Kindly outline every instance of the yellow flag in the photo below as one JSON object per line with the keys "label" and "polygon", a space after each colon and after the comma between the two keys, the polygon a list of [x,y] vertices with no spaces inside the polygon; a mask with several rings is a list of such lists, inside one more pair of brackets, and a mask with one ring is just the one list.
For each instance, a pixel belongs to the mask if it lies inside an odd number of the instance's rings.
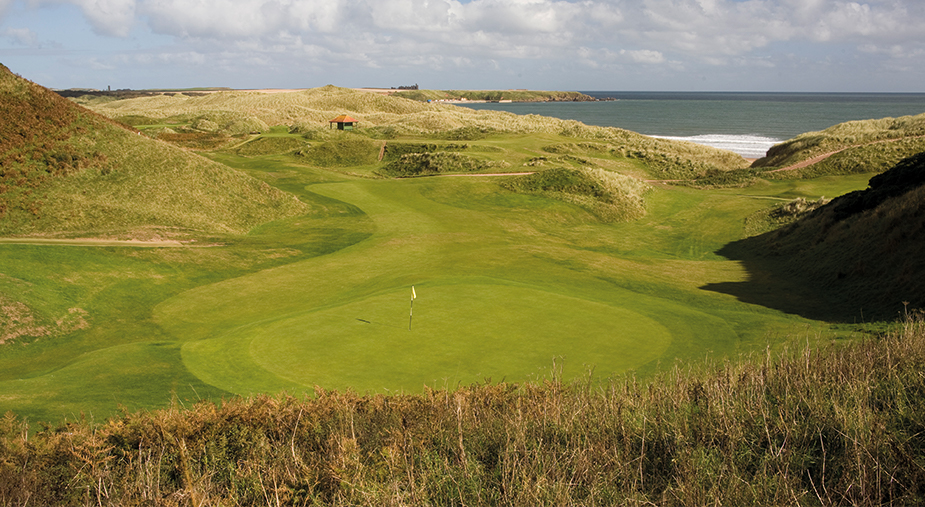
{"label": "yellow flag", "polygon": [[413,285],[412,287],[412,298],[410,299],[414,300],[416,297],[416,295],[415,290]]}

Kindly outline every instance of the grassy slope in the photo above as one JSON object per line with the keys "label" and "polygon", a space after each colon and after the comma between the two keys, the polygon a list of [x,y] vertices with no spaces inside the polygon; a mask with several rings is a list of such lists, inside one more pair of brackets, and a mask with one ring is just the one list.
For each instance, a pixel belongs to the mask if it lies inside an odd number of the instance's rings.
{"label": "grassy slope", "polygon": [[0,235],[51,234],[122,236],[149,235],[149,227],[165,227],[197,234],[242,234],[261,223],[309,211],[307,207],[294,198],[236,171],[167,144],[151,140],[72,104],[55,94],[15,76],[5,67],[0,70],[0,108],[4,132],[0,158],[3,162],[3,182],[0,186]]}
{"label": "grassy slope", "polygon": [[890,319],[904,309],[904,301],[914,308],[925,306],[925,258],[922,253],[925,230],[925,152],[902,161],[893,168],[871,179],[867,190],[853,192],[837,198],[789,226],[730,245],[724,251],[724,255],[745,260],[756,271],[787,279],[799,279],[828,296],[830,315],[852,315],[858,318],[862,315],[870,319]]}
{"label": "grassy slope", "polygon": [[[795,327],[815,324],[700,289],[706,283],[745,280],[747,274],[738,263],[725,261],[713,252],[742,235],[742,218],[768,205],[767,198],[830,195],[855,188],[841,180],[776,182],[743,190],[655,189],[644,196],[647,214],[631,222],[607,223],[581,205],[550,195],[566,188],[540,188],[538,194],[507,192],[493,178],[359,179],[349,173],[370,176],[381,164],[327,168],[317,159],[276,153],[280,146],[302,138],[272,130],[250,142],[208,155],[310,202],[316,214],[268,223],[218,248],[169,250],[101,249],[0,245],[0,252],[16,270],[1,281],[21,295],[48,300],[47,323],[76,312],[53,339],[22,339],[5,349],[0,361],[3,407],[51,420],[90,406],[97,413],[111,413],[120,402],[143,407],[161,405],[172,389],[186,396],[215,397],[219,393],[310,389],[315,383],[366,390],[419,390],[421,385],[477,381],[487,377],[529,378],[547,370],[555,357],[571,377],[593,364],[600,372],[651,371],[661,362],[779,345]],[[686,145],[667,144],[615,129],[597,129],[570,122],[500,115],[505,132],[487,128],[464,152],[487,161],[513,160],[512,170],[566,167],[613,171],[638,177],[665,167],[641,154],[650,148],[683,161]],[[118,376],[87,383],[102,368],[126,373],[125,385],[141,381],[152,354],[162,359],[162,377],[120,400],[106,394]],[[361,134],[324,130],[326,142],[308,141],[312,148],[352,139],[373,149],[380,144]],[[410,284],[419,286],[415,335],[407,335],[404,304]],[[435,126],[446,130],[459,110],[425,110]],[[366,96],[320,89],[338,100],[359,99],[352,109],[362,109]],[[421,135],[388,141],[392,143],[423,143]],[[90,327],[71,330],[83,318]],[[712,151],[694,152],[705,160]],[[510,303],[522,311],[506,311]]]}
{"label": "grassy slope", "polygon": [[901,159],[925,149],[925,113],[915,116],[846,122],[818,132],[808,132],[773,147],[768,152],[767,156],[754,162],[753,167],[785,167],[830,152],[846,150],[830,161],[825,162],[828,174],[844,174],[854,172],[880,172],[892,166]]}
{"label": "grassy slope", "polygon": [[316,136],[329,136],[327,121],[340,114],[347,114],[360,121],[360,134],[381,135],[386,131],[392,136],[411,135],[444,136],[467,129],[478,131],[523,135],[559,135],[604,143],[624,157],[634,157],[645,161],[659,178],[685,178],[704,174],[710,171],[724,171],[745,167],[748,162],[733,153],[684,142],[655,139],[621,129],[586,126],[578,122],[530,115],[523,116],[497,111],[480,111],[449,105],[431,104],[348,89],[328,86],[304,91],[269,94],[254,92],[224,92],[198,97],[175,95],[87,104],[94,110],[111,118],[147,118],[160,123],[167,119],[194,127],[202,118],[212,118],[210,125],[225,125],[233,118],[252,118],[269,125],[287,125],[300,132],[317,132]]}

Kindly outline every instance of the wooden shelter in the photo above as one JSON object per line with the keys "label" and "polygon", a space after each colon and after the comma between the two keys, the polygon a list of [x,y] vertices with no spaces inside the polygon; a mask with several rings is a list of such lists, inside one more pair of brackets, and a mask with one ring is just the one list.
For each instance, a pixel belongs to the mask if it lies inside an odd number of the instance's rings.
{"label": "wooden shelter", "polygon": [[329,121],[329,126],[334,129],[335,123],[338,130],[352,130],[358,126],[358,121],[349,116],[345,115],[341,115]]}

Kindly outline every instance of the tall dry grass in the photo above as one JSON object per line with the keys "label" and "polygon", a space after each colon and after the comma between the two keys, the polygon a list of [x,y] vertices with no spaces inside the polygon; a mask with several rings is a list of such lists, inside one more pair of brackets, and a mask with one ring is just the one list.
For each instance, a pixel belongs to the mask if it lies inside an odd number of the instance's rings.
{"label": "tall dry grass", "polygon": [[268,396],[183,407],[179,402],[167,410],[127,414],[98,425],[82,421],[36,429],[9,413],[0,422],[0,505],[643,505],[919,505],[925,498],[925,331],[921,312],[909,312],[903,324],[880,338],[784,353],[780,358],[768,354],[715,364],[677,367],[644,382],[631,378],[563,383],[554,372],[546,381],[521,384],[481,384],[450,390],[425,389],[421,395],[364,395],[317,390],[314,399]]}

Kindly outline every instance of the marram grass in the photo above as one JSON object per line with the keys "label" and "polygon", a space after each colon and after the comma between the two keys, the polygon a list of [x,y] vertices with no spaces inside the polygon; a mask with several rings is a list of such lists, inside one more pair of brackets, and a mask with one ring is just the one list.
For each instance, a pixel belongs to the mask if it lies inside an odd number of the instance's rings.
{"label": "marram grass", "polygon": [[77,106],[50,91],[16,76],[3,66],[0,70],[0,101],[4,117],[0,134],[0,235],[41,235],[135,237],[137,231],[155,226],[184,229],[192,235],[243,234],[262,223],[309,212],[308,207],[296,198],[244,174],[166,143],[155,141]]}
{"label": "marram grass", "polygon": [[[445,104],[431,104],[355,90],[327,86],[309,90],[270,94],[254,92],[222,92],[192,97],[180,95],[147,97],[90,104],[94,111],[110,117],[170,119],[180,122],[191,122],[205,118],[210,121],[209,128],[226,124],[228,118],[237,116],[258,120],[267,125],[288,125],[291,132],[308,134],[311,139],[326,140],[343,133],[329,130],[329,120],[341,114],[348,114],[359,121],[358,135],[364,135],[368,128],[371,137],[386,139],[401,136],[423,136],[457,140],[477,139],[489,134],[549,134],[604,143],[615,156],[641,159],[648,165],[655,177],[663,179],[683,179],[702,176],[709,171],[727,171],[748,166],[743,158],[733,153],[687,142],[656,139],[617,128],[588,126],[579,122],[533,115],[519,115],[498,111],[477,110]],[[244,131],[226,128],[230,135]]]}
{"label": "marram grass", "polygon": [[314,397],[270,396],[201,403],[149,412],[127,413],[99,424],[81,420],[54,427],[34,428],[10,412],[0,420],[0,501],[5,505],[581,505],[850,505],[854,506],[919,505],[925,500],[925,396],[925,328],[921,313],[908,312],[905,321],[881,338],[785,353],[752,355],[718,364],[672,369],[644,384],[632,378],[562,382],[554,367],[548,379],[518,384],[474,384],[451,391],[426,389],[419,395],[361,395],[317,389]]}
{"label": "marram grass", "polygon": [[[808,132],[774,146],[768,151],[767,156],[755,162],[753,167],[785,167],[823,154],[854,147],[872,146],[876,149],[890,149],[888,145],[905,138],[905,143],[915,139],[920,139],[915,143],[922,147],[921,139],[925,134],[925,113],[919,115],[845,122],[817,132]],[[881,170],[888,168],[897,161],[915,152],[909,152],[882,166]],[[858,157],[859,162],[867,157]],[[864,171],[846,171],[850,172],[866,172]],[[875,146],[882,144],[888,146]]]}
{"label": "marram grass", "polygon": [[650,188],[647,184],[637,179],[601,169],[586,167],[581,167],[576,169],[557,167],[509,179],[499,183],[502,187],[515,192],[548,197],[580,206],[588,210],[603,222],[627,221],[637,219],[645,215],[645,205],[643,197]]}

